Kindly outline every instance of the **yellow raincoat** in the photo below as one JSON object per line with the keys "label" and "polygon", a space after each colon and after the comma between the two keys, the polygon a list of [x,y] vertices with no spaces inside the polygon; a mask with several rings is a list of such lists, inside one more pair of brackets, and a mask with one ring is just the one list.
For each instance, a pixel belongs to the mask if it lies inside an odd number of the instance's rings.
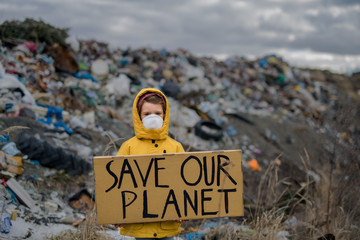
{"label": "yellow raincoat", "polygon": [[[140,91],[136,97],[133,104],[133,113],[132,113],[135,135],[135,136],[123,143],[118,152],[117,155],[128,155],[151,154],[185,152],[181,144],[168,136],[169,120],[169,104],[164,94],[159,90],[151,88],[147,88]],[[161,129],[146,129],[143,125],[137,109],[137,105],[139,98],[147,92],[155,92],[162,95],[166,102],[166,108],[163,125]],[[140,223],[132,224],[128,224],[120,228],[120,234],[138,238],[157,238],[170,237],[180,233],[180,224],[174,221],[164,221],[162,222]]]}

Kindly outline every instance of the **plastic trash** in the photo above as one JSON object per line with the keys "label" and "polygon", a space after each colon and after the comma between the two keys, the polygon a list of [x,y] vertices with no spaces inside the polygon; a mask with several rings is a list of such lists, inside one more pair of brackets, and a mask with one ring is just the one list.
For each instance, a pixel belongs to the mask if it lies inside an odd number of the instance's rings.
{"label": "plastic trash", "polygon": [[290,227],[294,227],[295,226],[299,223],[296,217],[294,216],[291,217],[291,218],[285,221],[286,225]]}
{"label": "plastic trash", "polygon": [[8,155],[13,156],[14,156],[20,153],[20,152],[17,148],[15,143],[14,142],[10,142],[8,143],[3,146],[1,150]]}
{"label": "plastic trash", "polygon": [[95,78],[95,79],[99,80],[99,81],[104,79],[107,78],[107,77],[109,73],[109,67],[106,61],[105,61],[101,59],[96,59],[92,64],[90,68],[91,72],[91,73]]}
{"label": "plastic trash", "polygon": [[27,57],[32,55],[32,52],[29,50],[30,49],[23,44],[19,44],[21,45],[17,45],[14,49],[14,51],[16,51],[17,56],[21,56],[23,58]]}
{"label": "plastic trash", "polygon": [[87,128],[87,122],[82,119],[79,117],[71,116],[69,120],[69,126],[74,129],[79,127],[80,128]]}
{"label": "plastic trash", "polygon": [[267,139],[272,141],[275,142],[277,141],[277,136],[272,133],[269,129],[266,129],[265,132],[265,136]]}
{"label": "plastic trash", "polygon": [[115,95],[115,97],[119,99],[120,98],[128,96],[130,96],[130,85],[131,81],[129,77],[126,77],[128,76],[124,74],[120,74],[118,78],[111,79],[105,87],[109,95],[110,94]]}
{"label": "plastic trash", "polygon": [[79,70],[78,65],[76,61],[72,55],[69,52],[66,47],[62,46],[57,43],[54,43],[49,50],[48,53],[54,60],[54,64],[57,72],[70,73],[68,74],[74,75]]}
{"label": "plastic trash", "polygon": [[232,126],[228,126],[226,129],[230,136],[236,136],[238,133],[236,129]]}
{"label": "plastic trash", "polygon": [[39,45],[34,42],[24,42],[23,45],[28,48],[31,52],[37,52]]}
{"label": "plastic trash", "polygon": [[23,84],[19,81],[15,75],[4,73],[4,70],[2,64],[0,64],[0,90],[3,89],[19,89],[21,92],[21,102],[26,103],[31,105],[35,105],[35,101],[32,95],[31,94]]}
{"label": "plastic trash", "polygon": [[78,175],[87,173],[90,171],[91,167],[90,163],[75,155],[74,154],[59,147],[54,146],[46,141],[40,140],[30,135],[26,134],[20,134],[18,140],[18,146],[22,153],[28,155],[29,159],[35,159],[39,161],[41,165],[46,167],[53,168],[59,170],[63,169],[70,175]]}
{"label": "plastic trash", "polygon": [[188,108],[169,98],[170,112],[170,116],[171,116],[170,120],[172,125],[177,126],[188,128],[193,128],[196,124],[198,122],[202,119],[201,118],[197,113],[196,111],[190,108]]}
{"label": "plastic trash", "polygon": [[8,135],[4,134],[1,134],[0,137],[0,141],[4,143],[7,143],[9,140],[10,139]]}
{"label": "plastic trash", "polygon": [[200,110],[208,115],[211,119],[215,121],[215,123],[219,125],[223,125],[223,123],[227,121],[226,117],[224,117],[220,115],[221,109],[221,105],[220,101],[204,101],[197,106],[199,110]]}
{"label": "plastic trash", "polygon": [[54,63],[54,62],[53,58],[50,57],[46,55],[41,54],[40,56],[39,54],[39,59],[43,61],[48,65],[53,65]]}
{"label": "plastic trash", "polygon": [[69,44],[74,51],[77,52],[80,50],[80,44],[76,37],[74,35],[70,35],[67,39],[66,37],[66,40],[65,40],[67,44]]}
{"label": "plastic trash", "polygon": [[205,74],[203,69],[199,67],[195,67],[189,64],[188,66],[187,64],[185,68],[186,74],[189,78],[203,78]]}
{"label": "plastic trash", "polygon": [[[30,108],[24,107],[20,107],[19,111],[18,112],[18,116],[22,117],[26,117],[31,119],[36,120],[36,113],[32,110]],[[16,114],[15,116],[17,116]]]}
{"label": "plastic trash", "polygon": [[168,53],[166,52],[168,51],[164,48],[163,47],[160,51],[161,56],[166,57]]}
{"label": "plastic trash", "polygon": [[128,60],[131,60],[127,57],[123,57],[120,62],[121,67],[123,67],[127,65],[127,63],[128,65],[130,61]]}
{"label": "plastic trash", "polygon": [[165,95],[172,97],[176,99],[180,91],[180,87],[178,83],[171,81],[167,81],[162,85],[161,89]]}
{"label": "plastic trash", "polygon": [[250,147],[249,147],[252,152],[258,155],[261,155],[262,153],[262,151],[260,149],[256,148],[255,147],[251,145]]}
{"label": "plastic trash", "polygon": [[279,231],[276,236],[276,239],[279,240],[289,240],[290,234],[288,231]]}
{"label": "plastic trash", "polygon": [[201,232],[190,232],[192,233],[184,234],[182,235],[182,239],[189,240],[194,240],[203,239],[205,235],[205,233]]}
{"label": "plastic trash", "polygon": [[93,82],[97,82],[97,81],[89,72],[85,71],[80,71],[78,72],[77,72],[73,75],[77,78],[82,79],[89,79]]}
{"label": "plastic trash", "polygon": [[17,216],[17,210],[12,210],[10,218],[11,221],[15,221]]}
{"label": "plastic trash", "polygon": [[86,63],[79,61],[78,64],[79,70],[82,71],[88,71],[89,69],[89,68]]}
{"label": "plastic trash", "polygon": [[7,216],[5,217],[3,217],[1,218],[0,227],[2,233],[8,233],[10,232],[10,228],[12,225],[12,223],[9,217]]}
{"label": "plastic trash", "polygon": [[[46,118],[39,118],[38,121],[44,124],[51,125],[52,125],[56,128],[61,128],[65,130],[69,135],[73,134],[73,130],[68,127],[67,126],[63,121],[63,109],[52,106],[50,106],[42,104],[37,104],[38,106],[47,108]],[[54,116],[57,121],[55,122],[53,122],[53,118]]]}
{"label": "plastic trash", "polygon": [[47,200],[44,204],[44,207],[48,210],[52,212],[56,212],[58,209],[58,204],[57,204],[53,202],[48,200],[48,202]]}
{"label": "plastic trash", "polygon": [[6,73],[4,68],[0,62],[0,79],[4,77]]}
{"label": "plastic trash", "polygon": [[261,168],[258,163],[256,159],[253,159],[247,162],[247,163],[253,171],[261,171]]}
{"label": "plastic trash", "polygon": [[95,205],[95,203],[94,196],[90,194],[88,190],[86,189],[82,189],[81,191],[73,195],[69,200],[69,205],[73,208],[80,211],[88,211],[94,209]]}
{"label": "plastic trash", "polygon": [[56,121],[58,122],[53,123],[54,127],[59,128],[63,128],[67,133],[71,135],[72,133],[73,135],[73,130],[68,127],[67,126],[64,122],[60,121]]}

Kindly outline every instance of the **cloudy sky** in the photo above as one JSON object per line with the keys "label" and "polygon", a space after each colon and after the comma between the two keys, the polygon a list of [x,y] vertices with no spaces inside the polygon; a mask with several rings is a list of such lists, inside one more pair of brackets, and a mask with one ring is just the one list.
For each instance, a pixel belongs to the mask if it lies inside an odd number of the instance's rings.
{"label": "cloudy sky", "polygon": [[281,56],[292,65],[331,69],[332,71],[343,72],[360,71],[360,0],[255,0],[249,1],[231,0],[97,0],[0,0],[0,23],[10,19],[24,20],[27,16],[37,20],[41,19],[57,27],[70,28],[70,34],[82,39],[95,39],[109,43],[111,47],[127,48],[150,47],[154,49],[166,48],[170,50],[181,48],[187,49],[197,56],[214,56],[221,58],[234,55],[245,56],[252,58],[260,57],[273,52]]}

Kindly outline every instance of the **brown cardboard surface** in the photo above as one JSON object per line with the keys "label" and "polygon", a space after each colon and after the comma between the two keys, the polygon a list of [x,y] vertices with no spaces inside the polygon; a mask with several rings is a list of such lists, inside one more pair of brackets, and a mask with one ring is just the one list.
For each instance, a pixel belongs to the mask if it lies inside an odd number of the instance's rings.
{"label": "brown cardboard surface", "polygon": [[97,225],[106,224],[148,222],[183,219],[196,219],[220,217],[243,216],[243,182],[241,164],[242,155],[241,150],[228,150],[224,151],[193,152],[169,154],[150,155],[104,156],[94,157],[95,186],[97,217]]}

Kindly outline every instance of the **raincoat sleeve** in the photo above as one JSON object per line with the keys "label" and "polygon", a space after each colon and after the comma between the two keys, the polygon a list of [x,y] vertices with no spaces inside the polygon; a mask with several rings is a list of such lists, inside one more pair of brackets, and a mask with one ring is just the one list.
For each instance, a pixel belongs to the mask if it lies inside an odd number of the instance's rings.
{"label": "raincoat sleeve", "polygon": [[118,152],[117,151],[117,156],[122,155],[130,155],[130,147],[128,143],[128,141],[127,141],[123,143],[120,148]]}
{"label": "raincoat sleeve", "polygon": [[185,152],[185,151],[182,145],[179,143],[177,147],[177,151],[178,153]]}

